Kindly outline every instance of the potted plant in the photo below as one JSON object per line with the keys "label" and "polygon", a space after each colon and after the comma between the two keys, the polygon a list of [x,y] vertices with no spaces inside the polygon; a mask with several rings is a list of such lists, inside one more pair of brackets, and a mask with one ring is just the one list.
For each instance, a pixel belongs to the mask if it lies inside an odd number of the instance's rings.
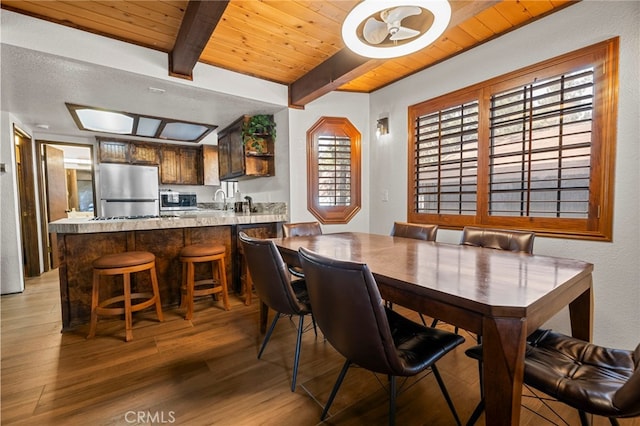
{"label": "potted plant", "polygon": [[276,124],[272,115],[260,114],[262,115],[246,116],[242,128],[243,142],[247,150],[262,153],[266,151],[266,137],[271,137],[275,139],[276,133]]}

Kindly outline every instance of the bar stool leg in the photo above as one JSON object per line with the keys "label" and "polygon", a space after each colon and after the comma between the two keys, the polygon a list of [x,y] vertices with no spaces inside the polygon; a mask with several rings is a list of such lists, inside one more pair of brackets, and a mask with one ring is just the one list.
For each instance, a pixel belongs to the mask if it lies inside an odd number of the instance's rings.
{"label": "bar stool leg", "polygon": [[221,287],[222,291],[223,304],[226,311],[230,310],[228,296],[226,276],[226,273],[224,261],[224,257],[217,260],[218,280]]}
{"label": "bar stool leg", "polygon": [[97,271],[93,270],[93,275],[92,294],[91,305],[90,328],[87,339],[95,337],[96,330],[97,326],[97,321],[98,317],[97,310],[99,294],[99,284],[100,276]]}
{"label": "bar stool leg", "polygon": [[158,320],[161,322],[164,320],[163,315],[158,282],[156,272],[155,263],[150,270],[151,280],[155,302],[156,311]]}
{"label": "bar stool leg", "polygon": [[185,320],[191,320],[193,315],[194,305],[195,269],[193,262],[187,262],[186,293],[187,313],[186,311]]}
{"label": "bar stool leg", "polygon": [[181,297],[179,309],[186,309],[187,305],[186,293],[187,279],[187,266],[185,262],[182,262],[182,268],[181,289]]}
{"label": "bar stool leg", "polygon": [[131,298],[130,273],[123,273],[124,287],[124,302],[125,324],[125,341],[128,342],[133,339],[132,330],[132,321]]}

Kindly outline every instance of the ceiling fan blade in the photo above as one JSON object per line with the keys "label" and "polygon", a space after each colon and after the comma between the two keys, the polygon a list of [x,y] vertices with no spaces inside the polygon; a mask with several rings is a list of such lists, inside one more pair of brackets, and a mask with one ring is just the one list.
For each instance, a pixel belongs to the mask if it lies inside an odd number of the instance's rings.
{"label": "ceiling fan blade", "polygon": [[384,11],[381,16],[384,21],[388,23],[392,23],[400,21],[406,17],[421,14],[422,10],[420,7],[414,6],[401,6],[393,9]]}
{"label": "ceiling fan blade", "polygon": [[420,34],[420,32],[419,31],[404,27],[399,27],[397,32],[390,37],[390,40],[402,40],[414,37]]}
{"label": "ceiling fan blade", "polygon": [[379,21],[374,18],[369,18],[365,23],[363,30],[363,36],[366,41],[371,44],[377,44],[382,43],[388,34],[387,25],[384,23]]}

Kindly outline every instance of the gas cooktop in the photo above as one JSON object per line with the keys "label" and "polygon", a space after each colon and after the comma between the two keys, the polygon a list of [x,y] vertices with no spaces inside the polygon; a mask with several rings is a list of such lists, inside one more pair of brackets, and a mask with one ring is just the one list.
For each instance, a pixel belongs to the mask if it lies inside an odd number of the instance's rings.
{"label": "gas cooktop", "polygon": [[145,219],[154,218],[158,219],[161,217],[157,215],[133,215],[129,216],[108,216],[110,217],[102,216],[94,217],[89,220],[96,221],[112,220],[137,219]]}

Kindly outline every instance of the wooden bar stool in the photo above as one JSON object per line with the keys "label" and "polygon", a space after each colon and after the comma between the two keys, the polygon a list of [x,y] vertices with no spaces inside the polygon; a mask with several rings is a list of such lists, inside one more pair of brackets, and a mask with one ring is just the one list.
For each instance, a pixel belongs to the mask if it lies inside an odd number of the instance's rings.
{"label": "wooden bar stool", "polygon": [[[196,244],[185,246],[180,253],[180,260],[183,264],[182,271],[182,285],[181,287],[182,295],[180,308],[186,308],[185,320],[191,320],[193,313],[194,297],[209,295],[213,295],[222,294],[222,299],[225,310],[229,310],[225,264],[225,259],[226,251],[225,246],[214,244]],[[211,262],[212,274],[212,278],[195,281],[195,263]]]}
{"label": "wooden bar stool", "polygon": [[[93,280],[91,309],[90,330],[87,338],[95,337],[98,315],[125,315],[125,341],[132,341],[132,312],[139,311],[155,304],[158,320],[163,322],[163,316],[155,265],[155,255],[145,251],[128,251],[130,252],[119,253],[102,256],[93,262]],[[99,300],[100,278],[104,275],[123,275],[124,294],[110,298],[101,302]],[[131,293],[131,273],[149,270],[152,286],[152,293]],[[109,307],[120,302],[124,302],[124,307]],[[131,303],[137,299],[144,299],[140,302]]]}

